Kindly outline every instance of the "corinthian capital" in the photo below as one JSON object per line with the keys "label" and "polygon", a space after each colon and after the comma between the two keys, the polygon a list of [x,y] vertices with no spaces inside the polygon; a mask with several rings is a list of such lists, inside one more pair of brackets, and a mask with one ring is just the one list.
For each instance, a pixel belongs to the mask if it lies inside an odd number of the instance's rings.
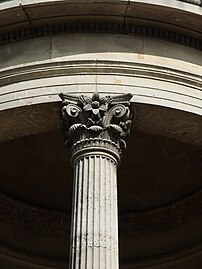
{"label": "corinthian capital", "polygon": [[132,96],[131,94],[126,94],[115,96],[109,96],[100,97],[98,92],[95,92],[92,96],[92,98],[82,95],[80,97],[61,93],[60,97],[62,100],[62,120],[66,143],[70,148],[72,158],[77,152],[86,149],[84,151],[101,148],[110,150],[116,155],[116,159],[119,159],[121,154],[121,149],[125,148],[126,144],[125,140],[130,132],[131,120],[131,112],[129,107]]}

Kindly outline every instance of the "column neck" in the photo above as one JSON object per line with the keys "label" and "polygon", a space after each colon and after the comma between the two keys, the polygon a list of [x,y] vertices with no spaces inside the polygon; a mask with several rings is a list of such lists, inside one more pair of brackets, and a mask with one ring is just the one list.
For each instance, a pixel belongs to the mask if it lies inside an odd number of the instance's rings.
{"label": "column neck", "polygon": [[82,140],[78,142],[72,147],[71,154],[72,163],[74,164],[77,160],[84,158],[82,157],[93,156],[97,156],[109,158],[115,162],[117,166],[118,165],[120,161],[121,149],[116,144],[109,140],[97,138],[89,138],[91,139]]}

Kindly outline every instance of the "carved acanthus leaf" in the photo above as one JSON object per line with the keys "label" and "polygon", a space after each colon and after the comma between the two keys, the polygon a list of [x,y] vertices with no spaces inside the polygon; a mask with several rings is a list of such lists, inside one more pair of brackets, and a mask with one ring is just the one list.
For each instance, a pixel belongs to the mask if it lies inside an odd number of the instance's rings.
{"label": "carved acanthus leaf", "polygon": [[129,107],[132,96],[131,94],[126,94],[115,96],[105,96],[100,98],[99,93],[95,92],[91,98],[87,96],[82,95],[79,97],[65,94],[61,93],[60,96],[62,100],[62,113],[63,125],[67,143],[70,143],[70,147],[72,146],[80,140],[94,138],[107,139],[119,146],[125,146],[125,142],[123,141],[130,132],[131,120],[130,121],[131,115],[130,109]]}

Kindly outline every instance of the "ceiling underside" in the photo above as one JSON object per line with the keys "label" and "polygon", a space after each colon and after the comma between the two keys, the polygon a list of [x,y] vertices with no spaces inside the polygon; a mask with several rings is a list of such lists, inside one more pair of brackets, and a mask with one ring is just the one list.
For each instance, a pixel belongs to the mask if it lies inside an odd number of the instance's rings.
{"label": "ceiling underside", "polygon": [[[118,170],[119,217],[120,251],[121,268],[147,268],[161,263],[167,264],[165,268],[177,268],[177,264],[181,262],[180,268],[198,268],[191,265],[193,261],[200,260],[202,233],[202,203],[201,180],[202,172],[200,143],[198,143],[197,134],[198,129],[191,130],[192,125],[187,122],[191,114],[183,116],[184,126],[177,121],[179,111],[170,110],[169,121],[163,121],[163,113],[157,113],[160,108],[150,107],[137,105],[136,110],[136,115],[131,135],[127,142],[128,146],[123,155],[122,163]],[[7,256],[30,261],[30,257],[34,258],[33,263],[56,264],[54,268],[64,268],[67,263],[68,255],[71,209],[72,183],[73,172],[68,155],[68,151],[64,146],[62,132],[56,126],[47,132],[20,137],[0,144],[1,157],[0,162],[0,211],[0,242],[5,261],[5,268],[12,268]],[[144,108],[148,112],[152,113],[152,117],[141,116],[140,111]],[[149,119],[153,118],[153,123],[139,125],[140,117],[149,123]],[[174,127],[178,123],[178,134]],[[173,262],[175,267],[169,267]],[[168,115],[168,109],[164,115]],[[186,126],[186,132],[182,129]],[[158,117],[158,122],[154,116]]]}

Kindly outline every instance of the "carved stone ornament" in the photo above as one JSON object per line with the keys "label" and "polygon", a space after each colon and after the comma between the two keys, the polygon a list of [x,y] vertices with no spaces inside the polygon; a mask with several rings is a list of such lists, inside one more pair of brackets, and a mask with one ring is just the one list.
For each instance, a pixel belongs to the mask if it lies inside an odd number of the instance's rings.
{"label": "carved stone ornament", "polygon": [[62,121],[66,143],[70,148],[70,152],[73,160],[82,150],[88,151],[97,150],[101,148],[107,152],[114,155],[115,159],[119,161],[121,154],[121,150],[127,146],[125,140],[130,132],[131,120],[131,112],[129,107],[132,94],[126,94],[114,96],[109,96],[100,97],[97,91],[92,95],[92,98],[82,95],[79,97],[62,93],[59,95],[62,100]]}

